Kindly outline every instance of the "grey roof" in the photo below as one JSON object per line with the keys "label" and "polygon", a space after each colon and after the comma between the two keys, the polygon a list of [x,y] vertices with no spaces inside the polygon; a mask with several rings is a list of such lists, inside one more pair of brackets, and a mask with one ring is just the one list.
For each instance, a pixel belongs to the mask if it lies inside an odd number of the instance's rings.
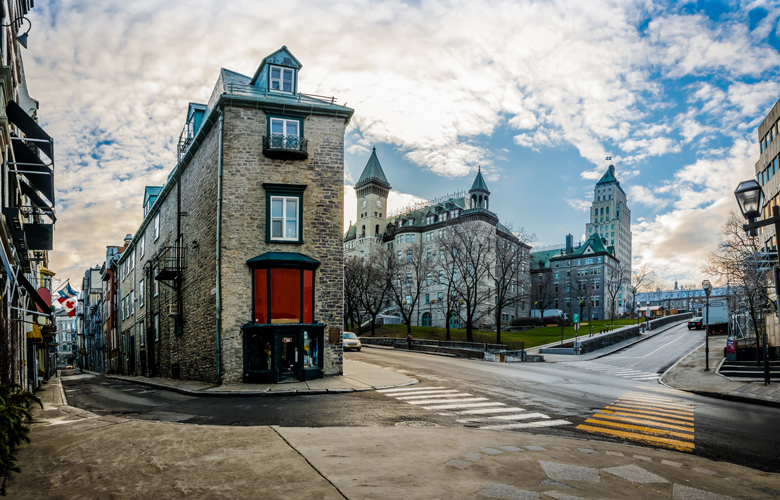
{"label": "grey roof", "polygon": [[617,182],[617,179],[615,173],[615,169],[614,165],[610,164],[607,171],[597,183],[597,185],[601,185],[610,183]]}
{"label": "grey roof", "polygon": [[355,185],[356,188],[361,187],[372,182],[383,186],[390,190],[391,187],[383,171],[376,154],[376,148],[373,148],[372,153],[358,181]]}
{"label": "grey roof", "polygon": [[470,191],[483,191],[489,193],[487,186],[481,173],[481,167],[480,167],[477,175],[471,187]]}

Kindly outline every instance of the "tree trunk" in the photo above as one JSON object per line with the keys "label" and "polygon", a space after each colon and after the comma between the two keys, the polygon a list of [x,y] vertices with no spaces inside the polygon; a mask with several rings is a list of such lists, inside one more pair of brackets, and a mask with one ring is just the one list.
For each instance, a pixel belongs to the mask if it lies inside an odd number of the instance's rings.
{"label": "tree trunk", "polygon": [[409,334],[411,334],[411,320],[410,318],[407,322],[406,320],[407,332]]}
{"label": "tree trunk", "polygon": [[500,319],[498,322],[497,320],[496,331],[497,331],[496,342],[497,344],[501,344],[501,324]]}

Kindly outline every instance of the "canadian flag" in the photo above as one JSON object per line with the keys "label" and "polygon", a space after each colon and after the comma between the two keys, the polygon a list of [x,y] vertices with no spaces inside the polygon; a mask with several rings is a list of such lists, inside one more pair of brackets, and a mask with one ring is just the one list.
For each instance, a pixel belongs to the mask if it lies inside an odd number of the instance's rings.
{"label": "canadian flag", "polygon": [[75,298],[66,299],[62,304],[63,309],[67,312],[69,317],[75,316],[76,310],[77,302]]}

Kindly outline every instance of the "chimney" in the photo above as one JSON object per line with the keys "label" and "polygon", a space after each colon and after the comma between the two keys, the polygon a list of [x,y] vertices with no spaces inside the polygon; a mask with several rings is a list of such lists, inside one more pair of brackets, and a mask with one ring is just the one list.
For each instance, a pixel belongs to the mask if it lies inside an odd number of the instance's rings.
{"label": "chimney", "polygon": [[573,250],[573,238],[572,234],[568,234],[566,235],[565,252],[567,254],[571,254]]}
{"label": "chimney", "polygon": [[132,240],[132,236],[131,234],[127,234],[124,239],[125,247],[127,247],[130,243]]}

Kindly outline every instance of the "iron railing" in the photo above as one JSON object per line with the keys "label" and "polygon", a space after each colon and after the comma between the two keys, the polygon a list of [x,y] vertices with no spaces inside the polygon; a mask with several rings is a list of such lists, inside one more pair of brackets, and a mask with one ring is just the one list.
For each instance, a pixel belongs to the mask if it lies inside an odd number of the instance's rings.
{"label": "iron railing", "polygon": [[307,140],[297,135],[271,134],[268,136],[263,136],[263,151],[265,155],[270,157],[291,158],[305,158],[308,156],[307,149]]}

